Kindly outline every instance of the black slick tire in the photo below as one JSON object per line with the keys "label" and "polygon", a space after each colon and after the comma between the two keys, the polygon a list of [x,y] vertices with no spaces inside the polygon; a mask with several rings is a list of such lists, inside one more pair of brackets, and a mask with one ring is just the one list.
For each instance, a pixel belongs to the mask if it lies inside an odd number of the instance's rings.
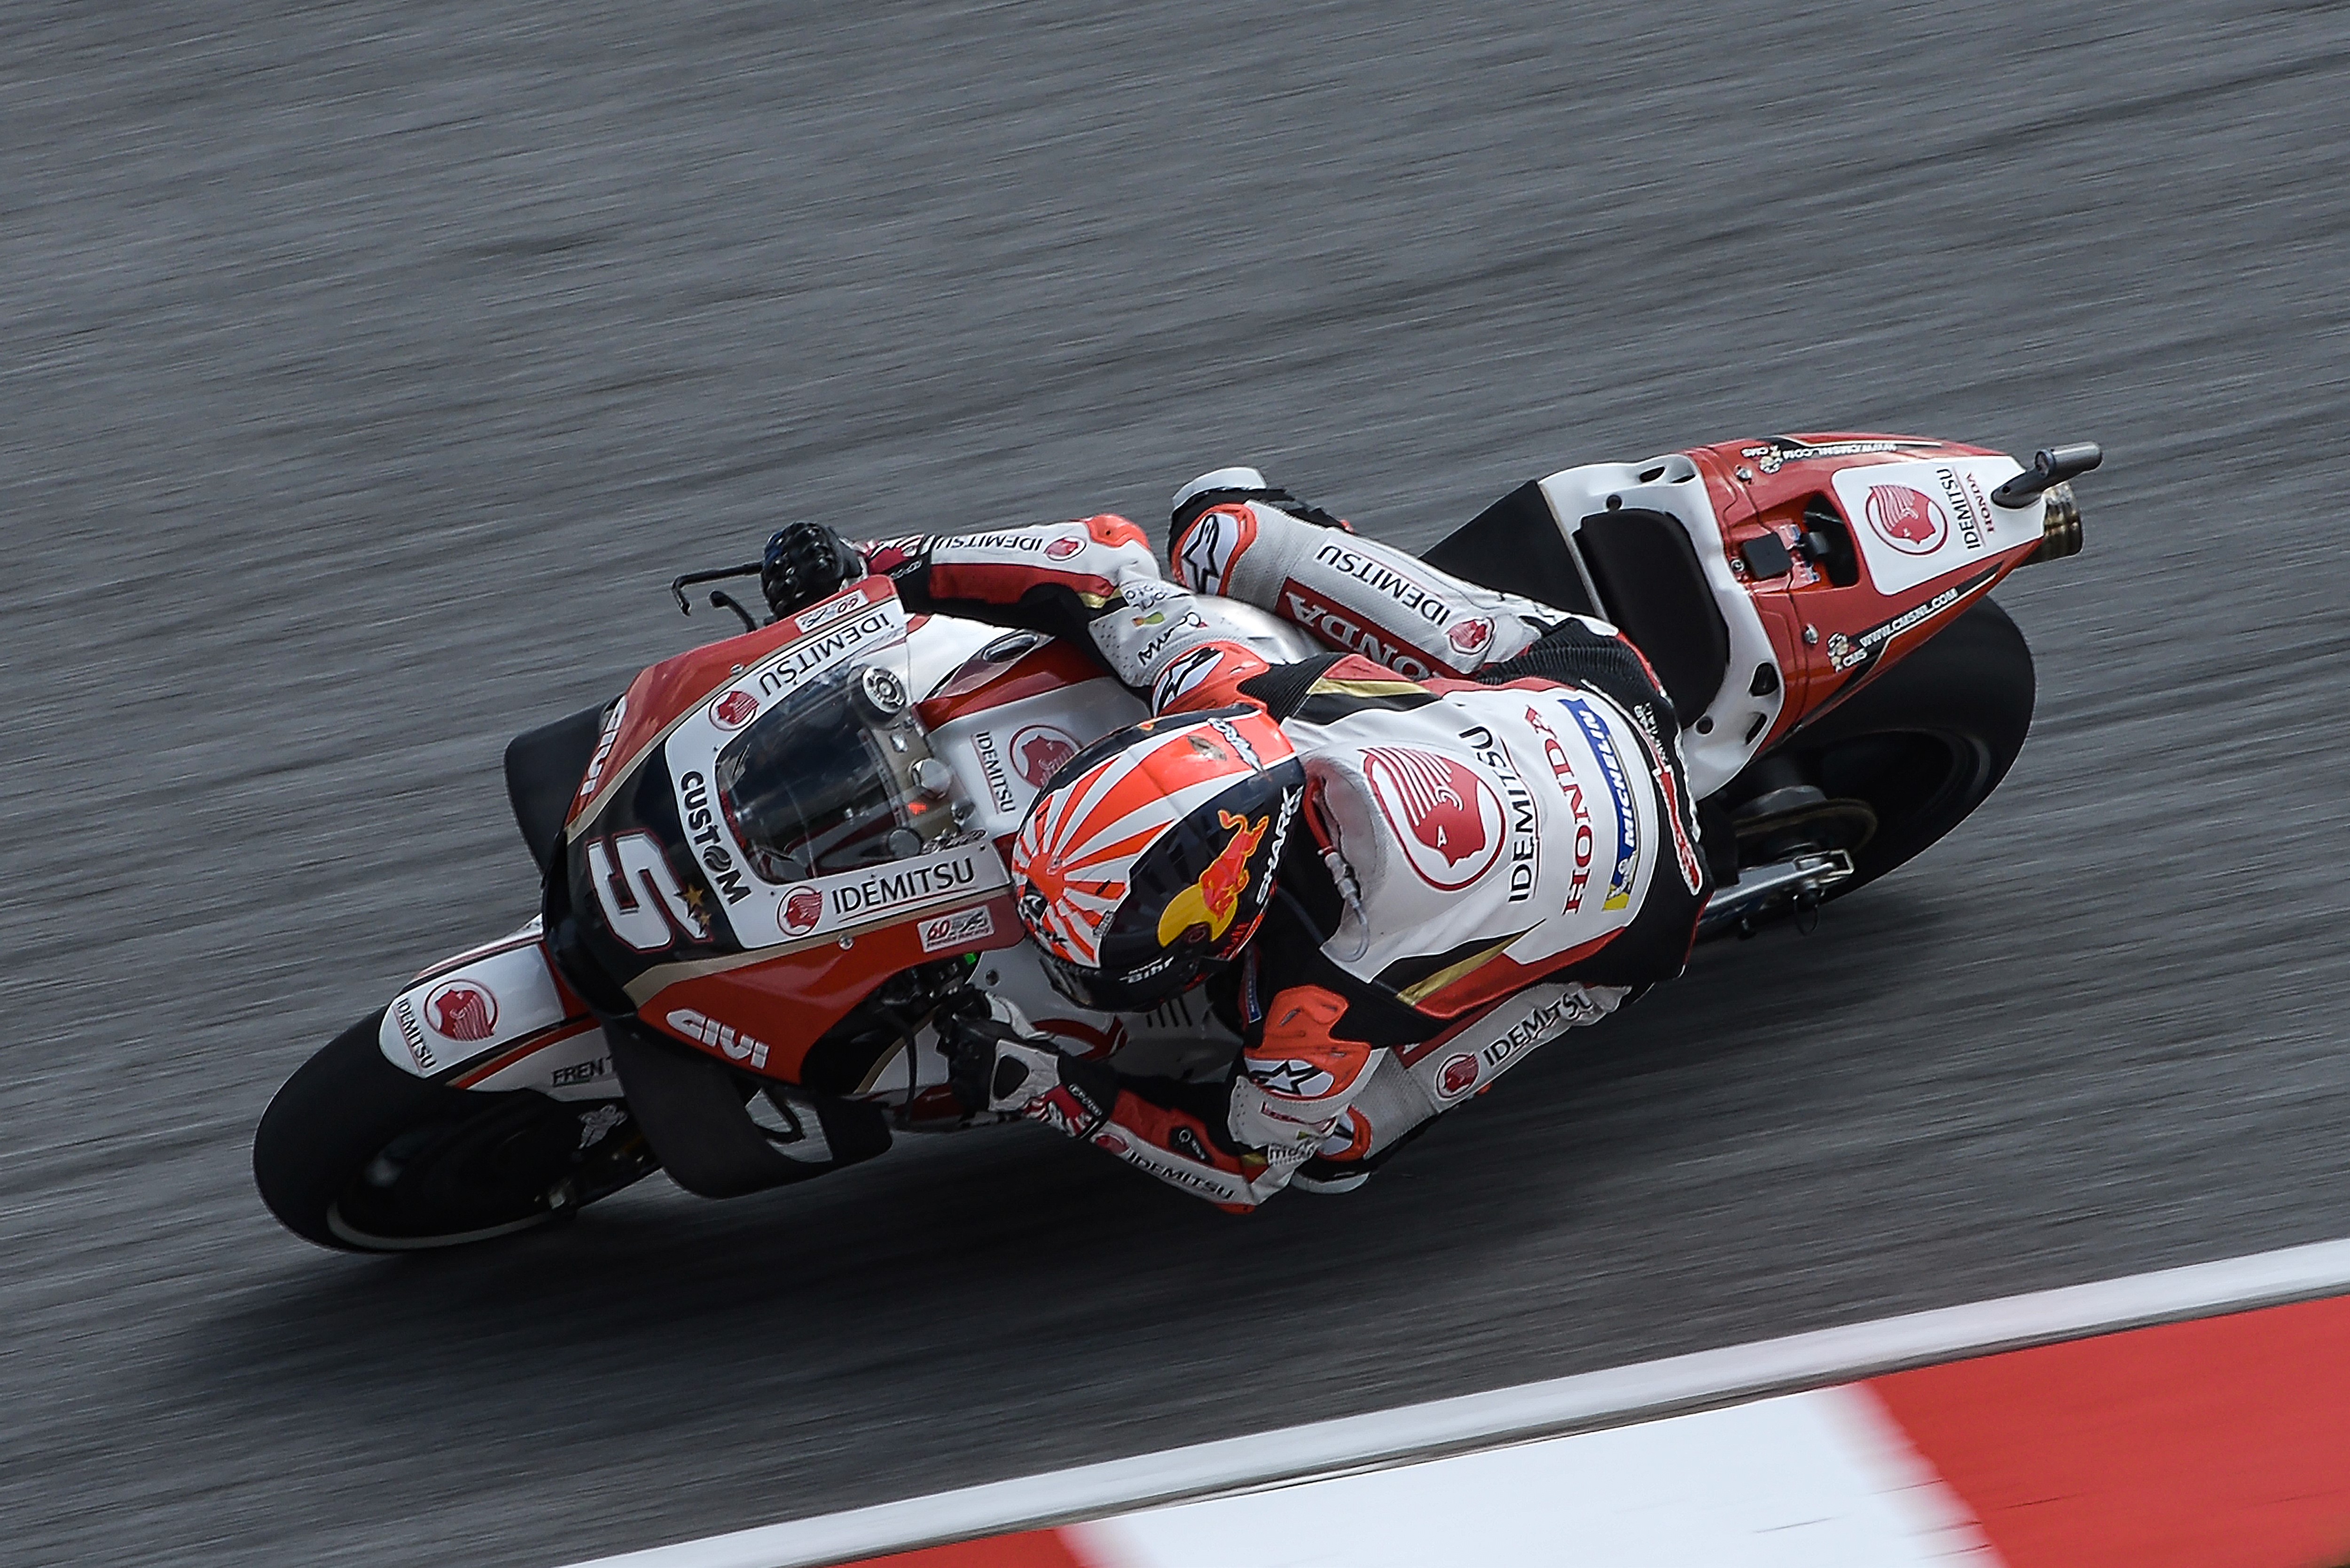
{"label": "black slick tire", "polygon": [[1877,830],[1855,855],[1856,876],[1830,895],[1839,898],[1901,866],[1957,827],[1998,787],[2021,751],[2030,728],[2036,690],[2032,656],[2020,629],[1996,603],[1984,599],[1781,747],[1831,799],[1864,800],[1877,815]]}
{"label": "black slick tire", "polygon": [[608,1110],[584,1147],[583,1118],[598,1107],[554,1100],[533,1091],[494,1093],[454,1089],[413,1076],[385,1059],[379,1043],[380,1010],[338,1035],[301,1066],[273,1098],[255,1132],[252,1158],[256,1187],[270,1211],[293,1232],[323,1247],[357,1251],[405,1251],[474,1242],[542,1225],[639,1178],[658,1165],[623,1114]]}

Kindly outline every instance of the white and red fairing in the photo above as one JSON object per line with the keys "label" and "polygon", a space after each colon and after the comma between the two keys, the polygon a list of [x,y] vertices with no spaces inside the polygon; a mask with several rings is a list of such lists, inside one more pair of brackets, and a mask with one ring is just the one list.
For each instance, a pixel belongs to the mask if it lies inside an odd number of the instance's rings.
{"label": "white and red fairing", "polygon": [[[720,906],[743,950],[653,969],[628,988],[645,1023],[748,1072],[793,1082],[809,1044],[885,978],[912,965],[968,952],[982,955],[973,981],[1005,995],[1071,1052],[1171,1076],[1222,1070],[1234,1044],[1191,995],[1146,1015],[1105,1015],[1078,1008],[1052,991],[1015,922],[1002,852],[1044,780],[1080,745],[1145,715],[1143,706],[1080,649],[946,617],[905,618],[886,579],[870,577],[797,616],[652,666],[613,708],[574,807],[574,834],[619,782],[660,755],[707,758],[749,715],[718,710],[760,700],[760,675],[850,659],[882,659],[908,682],[932,755],[951,769],[958,826],[949,856],[971,876],[878,908],[835,896],[841,877],[759,890],[754,908]],[[1988,497],[2020,464],[1991,450],[1898,436],[1823,433],[1723,443],[1637,463],[1585,464],[1539,483],[1560,532],[1572,541],[1582,518],[1623,506],[1665,513],[1687,530],[1730,639],[1729,677],[1680,735],[1693,791],[1711,794],[1766,748],[1951,620],[2039,546],[2043,503],[2000,509]],[[385,1056],[406,1070],[469,1088],[534,1088],[567,1099],[619,1095],[593,1014],[559,975],[534,926],[434,968],[395,999],[382,1027]],[[876,1066],[858,1094],[951,1126],[945,1062],[928,1033]],[[1847,524],[1861,567],[1856,579],[1835,584],[1803,550],[1807,511],[1828,498]],[[1268,659],[1292,659],[1322,650],[1304,632],[1250,606],[1217,600],[1219,614]],[[1740,546],[1768,532],[1792,548],[1793,570],[1766,581],[1752,577]],[[793,898],[824,900],[813,917],[795,920]]]}
{"label": "white and red fairing", "polygon": [[[1013,916],[1003,850],[1044,780],[1082,743],[1147,715],[1142,703],[1076,651],[1048,639],[945,617],[904,617],[886,579],[871,578],[776,626],[702,649],[647,670],[610,711],[572,811],[571,837],[597,820],[598,805],[645,768],[665,768],[664,788],[681,792],[785,682],[761,677],[781,670],[796,681],[847,663],[879,663],[926,696],[916,707],[932,754],[950,767],[956,831],[907,862],[930,885],[908,898],[878,898],[874,873],[819,877],[729,902],[665,861],[664,886],[639,885],[648,919],[666,892],[694,886],[736,950],[698,958],[681,949],[632,979],[627,988],[644,1023],[751,1073],[793,1082],[808,1045],[884,978],[914,964],[970,953],[984,955],[973,982],[1006,996],[1074,1054],[1118,1057],[1134,1070],[1175,1075],[1221,1068],[1235,1043],[1189,997],[1140,1015],[1110,1015],[1079,1008],[1055,993]],[[443,961],[395,997],[380,1030],[385,1057],[408,1071],[466,1088],[536,1088],[566,1098],[618,1097],[621,1092],[591,1009],[560,974],[536,920],[513,937]],[[918,1042],[875,1065],[858,1096],[950,1121],[961,1116],[943,1097],[947,1065],[927,1030]],[[1269,658],[1291,660],[1316,650],[1304,633],[1248,605],[1219,603],[1228,628]],[[736,862],[743,847],[728,836],[720,842]],[[616,879],[638,874],[615,859]]]}
{"label": "white and red fairing", "polygon": [[[1680,740],[1692,791],[1702,799],[1728,784],[1755,757],[1868,674],[1896,660],[1960,614],[2037,548],[2043,538],[2044,500],[2010,510],[1991,504],[1991,493],[2022,466],[1993,450],[1915,437],[1861,433],[1818,433],[1731,441],[1631,463],[1596,463],[1563,470],[1539,482],[1558,528],[1572,541],[1585,519],[1622,508],[1668,514],[1687,532],[1729,637],[1728,675],[1702,711],[1684,714]],[[1858,551],[1858,581],[1834,584],[1803,547],[1808,506],[1832,500]],[[1791,571],[1765,580],[1752,576],[1741,547],[1767,533],[1789,549]]]}
{"label": "white and red fairing", "polygon": [[616,1098],[621,1094],[598,1022],[556,971],[541,939],[541,922],[536,919],[510,937],[454,956],[425,971],[392,1000],[380,1026],[380,1044],[387,1060],[416,1075],[444,1080],[454,1087],[492,1091],[532,1088],[561,1099]]}

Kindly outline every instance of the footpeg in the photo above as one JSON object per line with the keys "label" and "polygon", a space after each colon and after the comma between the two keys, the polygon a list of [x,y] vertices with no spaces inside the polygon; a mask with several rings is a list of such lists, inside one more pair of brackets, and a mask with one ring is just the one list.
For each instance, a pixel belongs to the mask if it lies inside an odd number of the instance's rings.
{"label": "footpeg", "polygon": [[1763,919],[1814,910],[1832,890],[1856,874],[1850,854],[1843,849],[1801,851],[1786,860],[1761,867],[1742,868],[1736,885],[1717,891],[1708,903],[1698,922],[1698,940],[1730,934],[1752,935]]}

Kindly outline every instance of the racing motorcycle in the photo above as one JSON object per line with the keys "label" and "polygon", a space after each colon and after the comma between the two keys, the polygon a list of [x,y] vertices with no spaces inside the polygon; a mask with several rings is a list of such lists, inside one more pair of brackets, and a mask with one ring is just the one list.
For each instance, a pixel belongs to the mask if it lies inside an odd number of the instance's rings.
{"label": "racing motorcycle", "polygon": [[[895,1132],[958,1130],[998,1118],[968,1114],[951,1082],[950,1020],[1000,995],[1065,1050],[1136,1072],[1196,1078],[1227,1072],[1238,1042],[1193,992],[1141,1014],[1093,1013],[1057,995],[1016,920],[1005,851],[1036,793],[1087,742],[1145,715],[1087,651],[1045,638],[904,612],[887,577],[872,576],[764,625],[721,589],[710,594],[744,629],[646,669],[613,701],[518,736],[504,758],[512,809],[543,881],[542,914],[515,934],[443,960],[310,1058],[277,1093],[256,1130],[253,1163],[264,1201],[296,1234],[330,1248],[394,1251],[474,1241],[551,1222],[663,1168],[689,1191],[722,1198],[804,1179],[882,1152]],[[1997,786],[2022,745],[2035,698],[2032,655],[1989,593],[2010,571],[2080,549],[2081,518],[2068,481],[2099,463],[2094,443],[2042,450],[2029,467],[1988,448],[1894,435],[1819,434],[1725,442],[1636,462],[1578,465],[1519,486],[1426,554],[1447,572],[1614,623],[1642,650],[1673,701],[1717,888],[1700,919],[1700,940],[1803,916],[1894,869],[1952,830]],[[1301,628],[1241,603],[1209,601],[1228,631],[1277,661],[1323,650]],[[1439,1084],[1448,1101],[1475,1093],[1492,1074],[1474,1050],[1453,1050]],[[671,590],[690,613],[686,587],[758,572],[757,563],[679,577]],[[1326,642],[1365,651],[1362,628],[1316,626]]]}

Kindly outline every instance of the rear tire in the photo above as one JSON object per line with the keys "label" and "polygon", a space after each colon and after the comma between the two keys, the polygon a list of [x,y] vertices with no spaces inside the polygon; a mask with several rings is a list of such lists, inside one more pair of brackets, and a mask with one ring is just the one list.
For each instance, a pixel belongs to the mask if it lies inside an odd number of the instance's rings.
{"label": "rear tire", "polygon": [[1986,598],[1774,753],[1791,759],[1832,800],[1858,800],[1876,813],[1876,830],[1854,854],[1856,875],[1829,895],[1839,898],[1907,862],[1959,826],[1999,785],[2022,747],[2033,716],[2036,686],[2031,653],[2020,630],[1999,605]]}
{"label": "rear tire", "polygon": [[264,1202],[288,1230],[323,1247],[359,1251],[400,1251],[452,1246],[516,1232],[561,1218],[649,1173],[658,1163],[619,1101],[566,1102],[529,1090],[489,1093],[453,1089],[416,1077],[387,1061],[379,1044],[380,1011],[342,1033],[297,1070],[273,1099],[255,1134],[254,1174]]}

